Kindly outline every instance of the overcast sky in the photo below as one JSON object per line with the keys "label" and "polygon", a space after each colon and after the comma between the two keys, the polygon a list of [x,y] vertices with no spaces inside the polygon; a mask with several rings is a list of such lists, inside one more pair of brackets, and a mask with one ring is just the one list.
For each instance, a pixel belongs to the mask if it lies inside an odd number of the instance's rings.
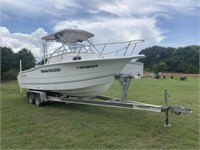
{"label": "overcast sky", "polygon": [[189,45],[200,45],[200,28],[199,24],[200,20],[200,0],[0,0],[0,46],[6,46],[12,48],[16,52],[24,47],[32,51],[35,57],[41,57],[42,53],[42,48],[41,37],[64,28],[72,28],[75,26],[79,29],[86,30],[95,34],[94,40],[96,43],[125,41],[135,39],[144,39],[145,41],[142,45],[136,52],[137,53],[143,48],[155,45],[158,45],[170,47],[177,47]]}

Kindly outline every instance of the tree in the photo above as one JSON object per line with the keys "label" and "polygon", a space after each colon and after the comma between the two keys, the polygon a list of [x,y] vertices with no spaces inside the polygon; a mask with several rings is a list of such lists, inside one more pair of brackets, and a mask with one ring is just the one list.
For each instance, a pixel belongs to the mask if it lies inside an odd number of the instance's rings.
{"label": "tree", "polygon": [[200,46],[196,46],[195,45],[191,46],[176,48],[166,48],[158,46],[154,46],[149,48],[147,48],[141,51],[140,54],[143,54],[147,57],[138,60],[139,62],[143,62],[146,70],[156,71],[160,71],[161,73],[161,70],[171,72],[193,73],[199,73],[199,54]]}
{"label": "tree", "polygon": [[162,62],[159,62],[159,64],[154,64],[152,68],[152,69],[154,72],[155,73],[163,72],[167,70],[167,66],[165,62],[164,61],[160,61]]}
{"label": "tree", "polygon": [[1,49],[1,80],[7,80],[16,79],[17,75],[17,74],[19,71],[19,61],[22,60],[22,66],[24,70],[30,69],[31,68],[35,66],[35,60],[33,55],[30,50],[25,49],[25,48],[21,50],[17,53],[14,53],[10,48],[4,47],[0,47]]}
{"label": "tree", "polygon": [[176,59],[176,65],[177,67],[175,71],[177,72],[190,73],[198,73],[199,71],[199,49],[200,47],[196,46],[188,46],[183,48],[181,47],[177,49],[177,50],[173,52],[171,57],[174,59]]}
{"label": "tree", "polygon": [[160,63],[158,62],[165,60],[163,59],[169,58],[171,54],[174,50],[174,48],[166,48],[158,46],[152,46],[154,47],[147,48],[141,51],[139,54],[142,54],[146,56],[147,57],[138,60],[139,62],[143,62],[145,67],[149,69],[150,70],[154,69],[153,68],[153,65],[158,64]]}
{"label": "tree", "polygon": [[35,67],[35,63],[36,61],[32,53],[30,53],[32,52],[24,48],[22,49],[17,53],[15,55],[15,62],[14,66],[15,68],[19,68],[19,63],[21,59],[22,61],[22,70],[25,70]]}
{"label": "tree", "polygon": [[12,68],[14,58],[14,54],[13,52],[10,48],[4,47],[0,47],[1,51],[1,75],[2,77],[4,73],[8,71]]}

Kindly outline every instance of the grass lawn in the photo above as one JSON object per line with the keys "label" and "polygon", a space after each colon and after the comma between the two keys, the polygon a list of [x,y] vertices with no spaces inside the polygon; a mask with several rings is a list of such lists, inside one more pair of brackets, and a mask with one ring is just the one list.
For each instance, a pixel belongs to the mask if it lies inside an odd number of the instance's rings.
{"label": "grass lawn", "polygon": [[[149,112],[145,111],[114,108],[91,106],[74,104],[54,103],[49,103],[42,107],[38,107],[34,105],[29,104],[26,99],[19,94],[19,89],[16,81],[2,83],[1,88],[1,149],[199,149],[199,78],[188,78],[188,81],[183,81],[167,79],[162,80],[150,79],[132,80],[129,90],[128,99],[149,103],[161,105],[164,103],[163,89],[168,89],[170,96],[170,105],[180,104],[184,104],[193,110],[193,114],[183,114],[179,116],[172,114],[170,117],[171,128],[164,128],[164,113]],[[120,95],[120,87],[115,81],[111,89],[104,94],[107,95],[116,97]]]}

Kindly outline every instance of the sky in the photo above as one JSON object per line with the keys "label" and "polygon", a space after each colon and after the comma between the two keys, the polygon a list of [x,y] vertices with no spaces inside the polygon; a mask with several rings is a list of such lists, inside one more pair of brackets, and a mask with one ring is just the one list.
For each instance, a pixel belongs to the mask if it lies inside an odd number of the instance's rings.
{"label": "sky", "polygon": [[41,37],[42,37],[65,28],[76,28],[88,31],[96,35],[93,39],[96,43],[115,42],[139,39],[143,39],[146,41],[138,46],[135,52],[136,54],[145,48],[156,45],[168,47],[181,47],[189,45],[200,45],[200,0],[0,0],[0,46],[10,47],[14,52],[18,52],[20,49],[25,48],[30,49],[36,58],[41,58],[43,53],[42,50],[42,44]]}

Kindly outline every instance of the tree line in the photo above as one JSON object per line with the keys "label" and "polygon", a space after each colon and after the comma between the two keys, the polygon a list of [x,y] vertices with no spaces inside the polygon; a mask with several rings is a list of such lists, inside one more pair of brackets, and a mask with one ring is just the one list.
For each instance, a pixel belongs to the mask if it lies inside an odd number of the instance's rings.
{"label": "tree line", "polygon": [[33,55],[30,50],[29,50],[25,48],[22,49],[16,53],[13,52],[12,49],[11,49],[7,47],[0,47],[1,51],[1,80],[12,80],[16,79],[17,75],[20,70],[20,60],[22,60],[22,69],[24,70],[29,69],[35,66],[36,61]]}
{"label": "tree line", "polygon": [[193,45],[191,46],[181,47],[177,48],[156,46],[150,47],[142,50],[139,54],[143,54],[147,57],[138,60],[136,61],[144,63],[144,69],[147,71],[154,71],[155,73],[162,72],[169,72],[188,73],[195,74],[199,73],[199,54],[200,46]]}
{"label": "tree line", "polygon": [[[156,46],[150,47],[142,50],[139,54],[143,54],[147,57],[137,60],[139,62],[145,63],[144,64],[144,69],[147,71],[154,71],[155,73],[162,72],[169,72],[190,73],[199,73],[199,54],[200,46],[198,46],[192,45],[194,46],[189,46],[177,48],[166,47]],[[0,47],[1,51],[1,80],[9,80],[16,79],[17,75],[20,70],[19,69],[19,61],[22,60],[22,69],[25,70],[29,69],[35,66],[36,65],[36,61],[31,51],[25,48],[22,49],[16,53],[13,52],[11,48],[5,47]]]}

